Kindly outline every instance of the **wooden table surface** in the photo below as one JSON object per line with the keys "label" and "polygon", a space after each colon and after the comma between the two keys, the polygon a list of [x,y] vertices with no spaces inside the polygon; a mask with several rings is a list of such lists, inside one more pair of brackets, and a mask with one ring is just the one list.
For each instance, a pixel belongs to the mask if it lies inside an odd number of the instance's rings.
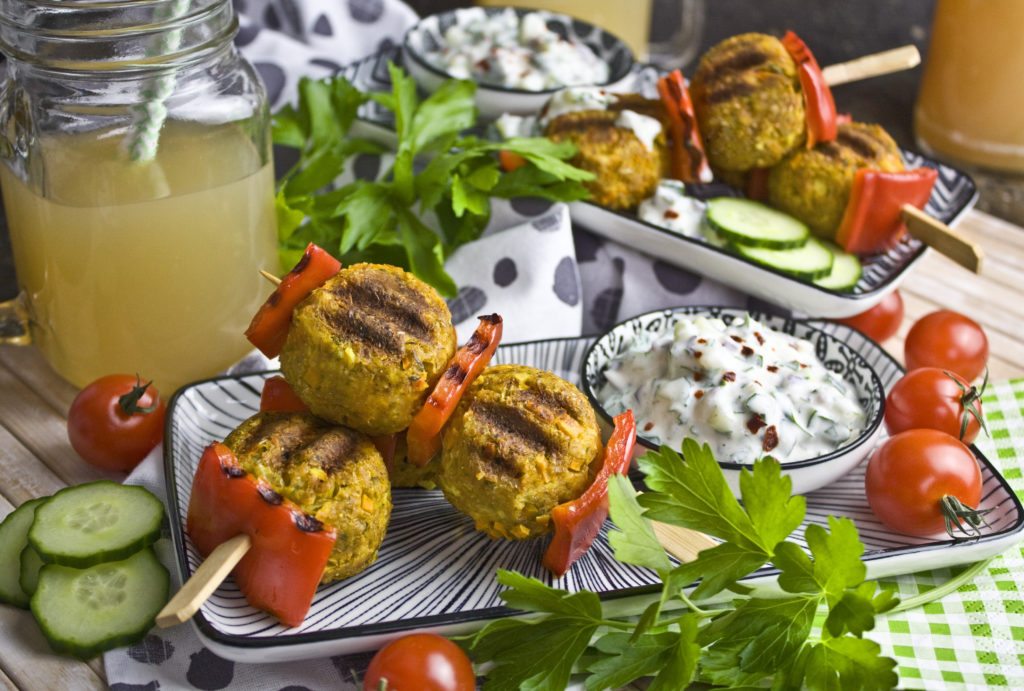
{"label": "wooden table surface", "polygon": [[[902,341],[914,319],[942,306],[969,314],[985,328],[991,346],[990,375],[994,380],[1024,377],[1024,291],[1020,282],[1024,272],[1024,229],[978,211],[970,211],[956,228],[980,244],[987,256],[980,276],[969,273],[933,251],[911,270],[900,287],[907,313],[899,333],[883,345],[902,361]],[[123,476],[98,472],[80,460],[69,445],[66,434],[66,412],[78,390],[55,375],[34,348],[2,345],[0,353],[0,518],[28,499],[52,493],[66,486],[102,478],[122,480]],[[0,689],[99,689],[107,687],[101,657],[85,662],[52,654],[26,611],[0,605]]]}

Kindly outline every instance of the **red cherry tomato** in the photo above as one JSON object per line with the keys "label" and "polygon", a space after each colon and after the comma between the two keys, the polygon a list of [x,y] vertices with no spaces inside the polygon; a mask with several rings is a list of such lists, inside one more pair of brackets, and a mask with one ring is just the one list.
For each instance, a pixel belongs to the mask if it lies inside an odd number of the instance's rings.
{"label": "red cherry tomato", "polygon": [[905,341],[905,364],[908,370],[931,366],[955,372],[968,381],[974,381],[984,372],[989,352],[987,337],[981,327],[969,317],[951,310],[938,310],[922,317],[910,328]]}
{"label": "red cherry tomato", "polygon": [[865,474],[865,489],[869,505],[877,517],[892,530],[910,535],[929,537],[943,532],[946,527],[942,502],[944,496],[952,496],[969,508],[977,508],[981,498],[982,480],[979,466],[972,452],[961,442],[946,433],[930,429],[912,429],[888,438],[870,457]]}
{"label": "red cherry tomato", "polygon": [[73,448],[86,462],[100,469],[114,471],[131,471],[163,438],[165,404],[156,389],[135,375],[115,374],[102,377],[91,383],[79,392],[69,409],[67,426],[69,440]]}
{"label": "red cherry tomato", "polygon": [[370,663],[363,681],[363,691],[376,691],[381,688],[381,680],[387,680],[387,691],[472,691],[476,688],[475,677],[470,660],[457,644],[441,636],[428,633],[415,633],[400,637],[389,643],[375,654]]}
{"label": "red cherry tomato", "polygon": [[887,396],[884,416],[887,430],[892,435],[914,428],[928,428],[942,431],[961,440],[966,444],[973,443],[981,428],[982,406],[978,389],[956,374],[932,367],[924,367],[910,371],[895,383]]}
{"label": "red cherry tomato", "polygon": [[898,290],[893,290],[884,297],[872,308],[853,316],[834,320],[859,330],[875,341],[881,343],[896,334],[903,319],[904,313],[904,307],[902,298]]}

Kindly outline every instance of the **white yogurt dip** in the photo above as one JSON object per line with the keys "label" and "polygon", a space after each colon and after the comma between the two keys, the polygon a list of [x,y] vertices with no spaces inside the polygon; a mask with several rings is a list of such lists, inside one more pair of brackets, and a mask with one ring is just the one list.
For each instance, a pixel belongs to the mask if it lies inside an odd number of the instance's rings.
{"label": "white yogurt dip", "polygon": [[749,463],[768,454],[782,463],[813,458],[829,453],[855,438],[866,425],[866,415],[850,386],[817,359],[812,342],[776,331],[749,317],[726,326],[723,320],[698,316],[659,333],[643,334],[606,367],[606,383],[596,395],[612,416],[631,408],[637,420],[638,433],[653,443],[679,449],[687,436],[709,445],[718,460]]}
{"label": "white yogurt dip", "polygon": [[[554,93],[542,110],[538,120],[539,129],[543,131],[551,121],[561,116],[576,112],[599,110],[608,110],[609,106],[617,102],[618,96],[614,93],[600,88],[575,86],[566,88]],[[662,132],[662,124],[658,119],[626,109],[619,111],[613,126],[631,130],[650,152],[653,148],[654,139]]]}
{"label": "white yogurt dip", "polygon": [[446,30],[442,50],[425,55],[435,66],[454,77],[473,80],[479,83],[532,91],[539,91],[573,85],[606,83],[609,78],[609,67],[588,46],[564,39],[548,27],[543,16],[538,13],[526,13],[520,18],[512,9],[488,14],[481,8],[474,7],[456,10],[456,23]]}
{"label": "white yogurt dip", "polygon": [[661,179],[652,197],[642,201],[638,206],[637,213],[640,219],[652,224],[695,239],[706,239],[701,229],[703,224],[707,205],[698,199],[686,195],[685,183],[674,179]]}

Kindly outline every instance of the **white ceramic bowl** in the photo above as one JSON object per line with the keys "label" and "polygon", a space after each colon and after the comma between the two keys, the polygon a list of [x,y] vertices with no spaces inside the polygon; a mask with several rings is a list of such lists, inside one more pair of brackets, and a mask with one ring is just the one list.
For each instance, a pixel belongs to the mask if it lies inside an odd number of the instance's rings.
{"label": "white ceramic bowl", "polygon": [[[604,372],[609,362],[627,348],[636,334],[672,328],[675,323],[698,316],[723,319],[726,323],[743,318],[748,314],[765,326],[809,340],[814,344],[817,356],[828,369],[840,375],[854,390],[866,413],[866,427],[857,437],[835,451],[819,457],[782,463],[782,473],[791,477],[794,494],[803,494],[828,485],[850,472],[872,451],[881,433],[885,401],[885,390],[882,382],[870,363],[889,359],[881,347],[856,330],[833,322],[795,319],[725,307],[691,306],[653,312],[637,316],[615,326],[591,345],[584,359],[581,381],[583,391],[589,398],[603,425],[610,426],[612,417],[604,408],[597,394],[604,383]],[[754,459],[749,463],[718,461],[733,492],[738,496],[740,471],[744,468],[752,469]],[[637,455],[658,447],[643,436],[643,420],[638,420]]]}
{"label": "white ceramic bowl", "polygon": [[[427,57],[444,46],[444,32],[465,17],[467,12],[494,14],[504,12],[510,8],[500,7],[476,7],[457,9],[427,16],[406,32],[402,48],[403,66],[425,92],[432,92],[445,80],[452,77]],[[614,35],[587,22],[564,15],[540,10],[511,8],[520,17],[527,13],[538,13],[544,17],[549,28],[566,39],[589,46],[609,67],[609,79],[599,85],[612,91],[627,91],[632,85],[634,74],[634,57],[628,46]],[[503,114],[532,115],[540,110],[557,88],[533,91],[477,82],[476,102],[481,119],[491,120]]]}

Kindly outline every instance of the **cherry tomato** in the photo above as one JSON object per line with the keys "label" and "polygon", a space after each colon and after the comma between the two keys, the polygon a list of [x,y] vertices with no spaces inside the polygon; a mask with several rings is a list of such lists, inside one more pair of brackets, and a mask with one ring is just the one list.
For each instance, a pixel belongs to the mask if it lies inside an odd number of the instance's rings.
{"label": "cherry tomato", "polygon": [[470,660],[457,644],[441,636],[428,633],[416,633],[403,636],[389,643],[375,654],[370,663],[363,681],[363,691],[376,691],[381,688],[381,680],[387,680],[387,691],[472,691],[476,688],[474,672]]}
{"label": "cherry tomato", "polygon": [[859,330],[875,341],[881,343],[896,334],[903,319],[904,313],[904,307],[902,298],[898,290],[893,290],[884,297],[872,308],[853,316],[834,320]]}
{"label": "cherry tomato", "polygon": [[137,375],[115,374],[101,377],[81,390],[72,403],[68,413],[68,437],[73,448],[87,463],[104,470],[130,472],[163,438],[165,404],[157,391],[150,383],[143,383]]}
{"label": "cherry tomato", "polygon": [[870,457],[865,474],[865,489],[869,505],[877,517],[892,530],[910,535],[929,537],[943,532],[946,526],[942,503],[943,497],[949,495],[968,507],[976,508],[981,500],[982,482],[980,469],[972,452],[961,442],[946,433],[930,429],[912,429],[888,438]]}
{"label": "cherry tomato", "polygon": [[928,428],[942,431],[961,440],[966,444],[973,443],[981,428],[982,406],[978,389],[956,374],[932,367],[922,367],[909,372],[895,383],[886,398],[885,415],[886,428],[891,435],[913,428]]}
{"label": "cherry tomato", "polygon": [[929,366],[952,371],[960,375],[967,381],[974,381],[984,372],[989,352],[987,337],[981,327],[969,317],[951,310],[938,310],[922,317],[913,324],[905,340],[905,363],[908,370]]}

